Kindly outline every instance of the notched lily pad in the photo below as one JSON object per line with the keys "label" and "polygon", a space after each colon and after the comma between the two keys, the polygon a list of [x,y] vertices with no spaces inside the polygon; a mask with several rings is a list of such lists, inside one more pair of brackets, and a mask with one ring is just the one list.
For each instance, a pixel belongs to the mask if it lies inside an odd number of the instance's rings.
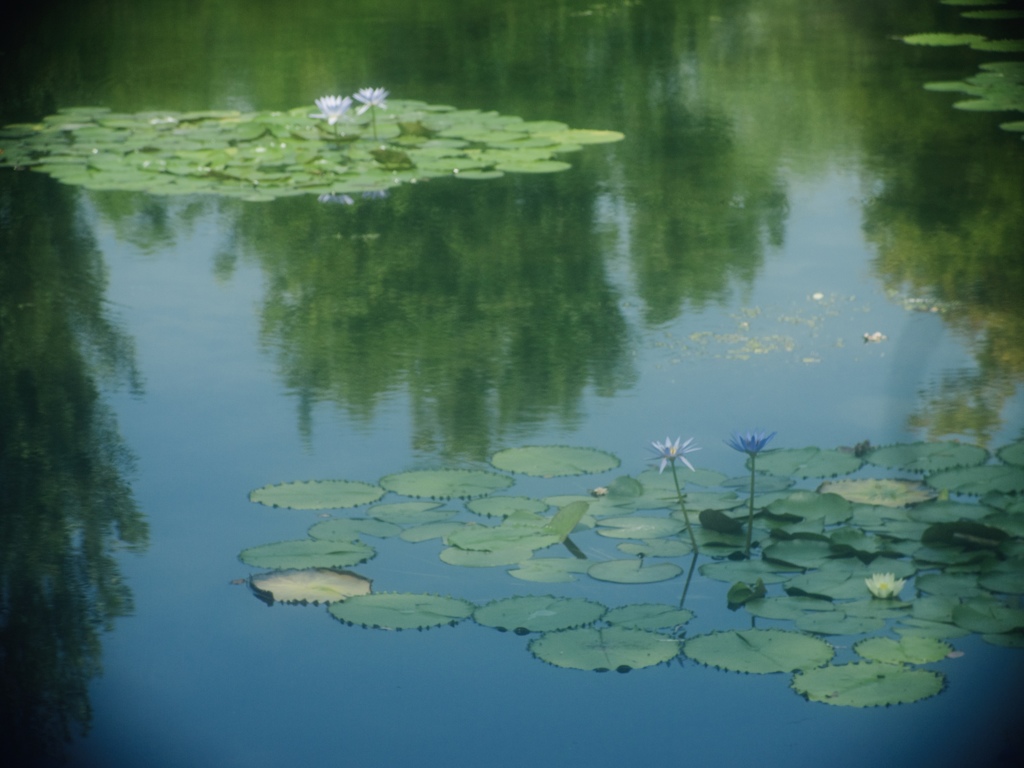
{"label": "notched lily pad", "polygon": [[525,634],[529,632],[544,632],[567,629],[592,624],[602,617],[607,609],[599,603],[581,598],[562,598],[550,596],[517,596],[491,602],[476,609],[472,617],[479,624],[505,631],[512,631],[518,634]]}
{"label": "notched lily pad", "polygon": [[468,601],[456,598],[425,594],[395,593],[383,593],[356,596],[339,603],[333,603],[327,610],[335,617],[344,622],[370,628],[393,630],[410,629],[423,629],[445,625],[453,625],[471,616],[476,606]]}
{"label": "notched lily pad", "polygon": [[602,472],[618,467],[620,463],[619,459],[610,453],[591,448],[560,446],[526,446],[499,451],[492,457],[491,462],[496,468],[506,471],[540,477],[568,476]]}
{"label": "notched lily pad", "polygon": [[865,459],[870,463],[888,468],[912,472],[935,472],[960,467],[974,466],[982,464],[988,459],[988,451],[978,446],[950,441],[948,442],[922,442],[910,444],[898,444],[877,448],[865,454]]}
{"label": "notched lily pad", "polygon": [[832,477],[849,474],[857,470],[863,464],[862,460],[854,455],[834,450],[825,450],[814,447],[799,449],[783,449],[768,451],[757,458],[757,469],[777,475],[805,478]]}
{"label": "notched lily pad", "polygon": [[826,482],[819,487],[819,492],[837,494],[854,503],[890,507],[902,507],[936,498],[936,493],[917,482],[909,480],[864,478]]}
{"label": "notched lily pad", "polygon": [[399,473],[386,476],[379,481],[384,489],[402,495],[417,498],[448,499],[454,498],[467,499],[484,496],[509,487],[515,482],[505,475],[481,470],[444,469],[440,470],[422,470]]}
{"label": "notched lily pad", "polygon": [[815,701],[837,706],[863,707],[886,706],[916,702],[937,694],[943,689],[945,680],[941,674],[927,670],[910,669],[881,662],[859,662],[849,664],[828,666],[803,672],[794,676],[792,683],[793,689],[810,701]]}
{"label": "notched lily pad", "polygon": [[937,639],[912,636],[907,636],[897,640],[884,637],[867,638],[853,645],[853,651],[868,661],[876,661],[892,664],[923,664],[943,660],[953,649],[949,644]]}
{"label": "notched lily pad", "polygon": [[354,566],[370,559],[376,554],[374,549],[358,541],[338,541],[304,539],[300,540],[285,541],[253,547],[242,551],[239,556],[242,562],[255,567],[281,569],[302,569],[315,567],[332,568],[342,568]]}
{"label": "notched lily pad", "polygon": [[657,665],[673,659],[679,652],[679,643],[675,639],[659,633],[616,626],[602,628],[583,628],[547,633],[529,643],[529,651],[541,660],[558,667],[600,672],[613,670],[621,672]]}
{"label": "notched lily pad", "polygon": [[351,508],[376,501],[384,494],[384,490],[378,486],[356,481],[344,480],[326,480],[323,481],[295,482],[264,486],[253,491],[249,495],[250,500],[267,506],[307,510]]}
{"label": "notched lily pad", "polygon": [[752,629],[716,632],[691,638],[685,641],[683,651],[685,655],[704,665],[737,672],[763,674],[808,669],[826,664],[834,657],[833,647],[822,640],[802,633],[771,629]]}

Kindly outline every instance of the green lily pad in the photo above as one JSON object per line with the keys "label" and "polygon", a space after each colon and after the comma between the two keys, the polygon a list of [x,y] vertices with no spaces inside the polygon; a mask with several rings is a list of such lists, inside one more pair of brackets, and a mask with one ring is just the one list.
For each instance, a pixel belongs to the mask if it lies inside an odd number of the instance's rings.
{"label": "green lily pad", "polygon": [[911,472],[935,472],[960,467],[974,466],[982,464],[988,459],[988,451],[978,446],[955,442],[920,442],[912,444],[899,444],[876,448],[865,455],[866,461],[879,466]]}
{"label": "green lily pad", "polygon": [[808,669],[826,664],[833,658],[834,650],[829,644],[821,640],[802,633],[771,629],[753,629],[716,632],[691,638],[685,641],[682,651],[685,655],[704,665],[737,672],[763,674]]}
{"label": "green lily pad", "polygon": [[[999,459],[1005,463],[1020,467],[1024,467],[1024,441],[1017,441],[1017,442],[1001,447],[996,453]],[[1024,130],[1024,124],[1022,126],[1019,130]]]}
{"label": "green lily pad", "polygon": [[937,639],[911,636],[906,636],[899,640],[883,637],[868,638],[853,645],[854,652],[868,661],[876,661],[892,664],[922,664],[939,661],[945,658],[953,649],[949,644]]}
{"label": "green lily pad", "polygon": [[630,559],[605,561],[591,565],[587,572],[589,576],[598,580],[626,584],[635,584],[659,582],[675,578],[682,573],[682,568],[670,562],[647,563],[639,557]]}
{"label": "green lily pad", "polygon": [[785,596],[781,597],[768,597],[749,600],[743,605],[749,613],[760,618],[783,620],[794,620],[810,612],[823,612],[834,613],[836,609],[832,601],[803,596]]}
{"label": "green lily pad", "polygon": [[347,571],[323,568],[311,568],[299,570],[282,570],[250,577],[249,582],[250,587],[259,598],[271,604],[276,601],[286,603],[329,603],[344,600],[355,595],[369,594],[371,590],[371,580]]}
{"label": "green lily pad", "polygon": [[692,545],[690,541],[677,538],[663,538],[661,539],[647,539],[640,541],[625,541],[618,544],[617,549],[625,554],[641,557],[662,557],[673,558],[685,556],[692,552]]}
{"label": "green lily pad", "polygon": [[794,623],[798,629],[807,632],[830,635],[848,635],[863,634],[876,631],[885,626],[884,620],[876,618],[863,616],[847,616],[841,610],[829,613],[806,614],[797,618]]}
{"label": "green lily pad", "polygon": [[575,574],[585,573],[592,563],[588,561],[569,557],[545,557],[525,560],[518,563],[518,567],[507,572],[512,576],[523,581],[545,583],[554,583],[575,581]]}
{"label": "green lily pad", "polygon": [[694,615],[692,611],[665,604],[631,604],[609,610],[603,617],[603,621],[612,625],[631,629],[654,630],[676,628],[690,621]]}
{"label": "green lily pad", "polygon": [[439,556],[442,561],[450,565],[465,567],[495,567],[516,565],[528,560],[532,557],[534,549],[530,545],[517,544],[510,544],[499,549],[491,550],[470,550],[457,547],[447,547],[440,552]]}
{"label": "green lily pad", "polygon": [[952,470],[931,475],[926,480],[931,487],[955,493],[980,496],[990,492],[1011,493],[1024,493],[1024,467],[1001,465],[985,465],[971,468]]}
{"label": "green lily pad", "polygon": [[453,498],[470,499],[503,490],[511,486],[514,481],[507,476],[481,470],[451,469],[453,470],[417,470],[389,475],[381,479],[380,484],[384,489],[404,496],[440,499],[449,499]]}
{"label": "green lily pad", "polygon": [[854,472],[863,464],[862,460],[854,455],[834,450],[825,450],[814,447],[799,449],[782,449],[770,451],[757,457],[756,469],[778,475],[801,478],[815,478],[834,477]]}
{"label": "green lily pad", "polygon": [[471,616],[475,608],[473,604],[465,600],[426,594],[394,593],[382,593],[357,596],[329,606],[328,611],[341,621],[366,627],[390,630],[421,629],[445,625],[453,625]]}
{"label": "green lily pad", "polygon": [[384,494],[384,490],[378,486],[356,481],[340,480],[329,480],[325,481],[295,482],[266,486],[252,491],[249,496],[250,500],[267,506],[306,510],[311,510],[355,507],[375,501]]}
{"label": "green lily pad", "polygon": [[937,495],[916,481],[895,479],[879,479],[866,478],[826,482],[820,486],[819,492],[836,494],[854,503],[890,507],[902,507],[932,499]]}
{"label": "green lily pad", "polygon": [[1024,630],[1024,609],[1010,607],[992,599],[971,599],[953,608],[952,614],[953,622],[958,626],[971,631],[984,634],[997,634]]}
{"label": "green lily pad", "polygon": [[540,477],[568,476],[602,472],[618,467],[620,463],[619,459],[613,455],[596,449],[561,446],[527,446],[500,451],[492,457],[491,462],[496,468],[506,471]]}
{"label": "green lily pad", "polygon": [[435,521],[437,522],[426,523],[403,530],[399,537],[403,540],[412,543],[417,543],[437,538],[443,539],[455,531],[461,529],[466,524],[454,521]]}
{"label": "green lily pad", "polygon": [[541,513],[548,509],[548,504],[540,500],[521,496],[493,496],[473,500],[465,504],[468,510],[477,514],[489,517],[506,517],[518,512]]}
{"label": "green lily pad", "polygon": [[545,632],[573,628],[594,623],[604,615],[607,609],[599,603],[581,598],[564,598],[548,596],[517,596],[491,602],[476,609],[472,617],[479,624],[505,631],[513,631],[520,635],[530,632]]}
{"label": "green lily pad", "polygon": [[844,522],[850,518],[852,513],[852,503],[838,494],[823,492],[814,492],[803,490],[798,490],[792,492],[784,498],[772,502],[768,508],[771,513],[777,515],[793,515],[803,519],[821,519],[827,524],[834,524]]}
{"label": "green lily pad", "polygon": [[685,525],[682,521],[672,518],[663,518],[634,515],[630,516],[600,519],[596,530],[600,535],[612,538],[653,539],[672,536],[680,533],[685,529]]}
{"label": "green lily pad", "polygon": [[925,523],[947,523],[968,520],[975,521],[992,514],[991,508],[976,504],[968,504],[951,501],[933,500],[915,506],[907,512],[907,516],[912,520]]}
{"label": "green lily pad", "polygon": [[1015,560],[1002,563],[978,577],[978,585],[992,592],[1020,595],[1024,594],[1024,564],[1019,560]]}
{"label": "green lily pad", "polygon": [[375,555],[374,549],[360,542],[304,539],[278,542],[245,549],[239,555],[240,561],[255,567],[276,569],[341,568],[350,567],[366,561]]}
{"label": "green lily pad", "polygon": [[339,541],[354,541],[362,535],[367,535],[382,538],[396,536],[403,531],[399,526],[371,518],[331,518],[320,522],[314,525],[309,529],[308,534],[313,539]]}
{"label": "green lily pad", "polygon": [[728,583],[741,582],[755,583],[760,578],[765,584],[780,583],[792,577],[794,570],[800,570],[790,566],[778,565],[769,561],[757,559],[746,559],[742,560],[724,560],[702,564],[699,569],[701,575]]}
{"label": "green lily pad", "polygon": [[944,677],[939,673],[926,670],[912,669],[879,662],[860,662],[848,664],[828,666],[799,673],[793,676],[792,688],[810,701],[815,701],[837,706],[862,707],[885,706],[915,702],[936,695],[944,688]]}
{"label": "green lily pad", "polygon": [[667,662],[679,654],[679,641],[659,633],[616,626],[604,628],[583,628],[546,633],[530,642],[529,649],[534,656],[554,666],[591,671],[615,671],[626,672]]}
{"label": "green lily pad", "polygon": [[368,510],[369,516],[381,521],[397,525],[418,525],[446,520],[456,514],[454,510],[446,509],[440,509],[440,502],[423,502],[409,501],[375,505]]}

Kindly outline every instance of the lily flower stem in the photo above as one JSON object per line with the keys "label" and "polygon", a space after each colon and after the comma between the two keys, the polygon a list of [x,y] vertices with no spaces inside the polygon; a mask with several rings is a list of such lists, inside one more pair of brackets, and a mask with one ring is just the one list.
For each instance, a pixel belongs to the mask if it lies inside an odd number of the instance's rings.
{"label": "lily flower stem", "polygon": [[675,462],[672,462],[671,467],[674,481],[681,509],[683,513],[685,523],[692,542],[695,555],[699,550],[695,535],[690,524],[688,513],[685,506],[685,498],[681,491],[681,487],[679,483],[676,469]]}
{"label": "lily flower stem", "polygon": [[371,123],[375,142],[378,141],[378,137],[377,133],[375,116],[376,112],[376,108],[374,107],[370,109],[371,117]]}
{"label": "lily flower stem", "polygon": [[752,537],[752,532],[754,505],[755,473],[756,454],[750,454],[751,470],[750,491],[746,546],[745,553],[748,560],[750,557],[750,553]]}

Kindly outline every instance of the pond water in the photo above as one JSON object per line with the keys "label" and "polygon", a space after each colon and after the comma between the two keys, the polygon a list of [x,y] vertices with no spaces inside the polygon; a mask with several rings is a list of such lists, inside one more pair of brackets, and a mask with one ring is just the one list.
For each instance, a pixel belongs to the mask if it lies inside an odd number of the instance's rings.
{"label": "pond water", "polygon": [[[547,665],[527,649],[540,636],[500,632],[471,620],[422,631],[367,629],[335,620],[322,605],[265,605],[244,582],[262,569],[239,561],[242,550],[300,538],[326,518],[366,517],[368,508],[290,510],[250,502],[249,493],[266,485],[323,479],[367,482],[418,469],[495,470],[489,459],[501,449],[555,445],[594,448],[620,460],[614,469],[551,478],[505,472],[516,484],[497,495],[578,497],[651,468],[650,441],[694,437],[702,451],[686,456],[700,469],[745,478],[745,457],[724,442],[736,430],[777,430],[771,449],[962,441],[994,451],[1024,438],[1024,149],[1018,133],[998,127],[1020,114],[951,109],[958,96],[923,89],[926,82],[963,80],[988,61],[1019,61],[1020,54],[906,45],[898,36],[942,31],[1020,38],[1022,22],[963,19],[960,8],[924,0],[889,5],[779,0],[416,2],[113,2],[60,3],[36,12],[17,41],[6,42],[0,124],[35,123],[67,106],[101,106],[118,113],[201,110],[286,111],[325,95],[385,86],[393,97],[622,133],[626,138],[558,155],[570,169],[477,180],[436,177],[339,204],[307,194],[257,202],[224,195],[168,195],[59,182],[45,173],[0,168],[2,370],[0,663],[4,678],[2,747],[17,765],[91,766],[714,765],[1013,764],[1024,749],[1017,727],[1024,651],[950,633],[952,656],[918,666],[942,674],[943,692],[913,703],[863,708],[808,701],[791,688],[792,675],[725,671],[684,656],[620,675]],[[670,557],[680,575],[650,584],[521,581],[502,567],[458,567],[441,562],[442,542],[362,535],[377,556],[353,568],[380,592],[450,595],[478,606],[517,594],[584,598],[609,606],[684,603],[694,616],[675,637],[794,625],[726,608],[730,581],[686,574],[689,556]],[[824,636],[841,664],[859,660],[851,646],[865,637],[899,637],[890,618],[882,629]],[[572,535],[589,560],[615,558],[617,542],[586,529]],[[738,562],[737,550],[709,547],[694,562]],[[453,500],[458,520],[494,525]],[[1012,533],[999,558],[1020,564]],[[823,479],[812,474],[795,486],[812,491]],[[902,599],[927,597],[911,582]],[[1020,627],[1002,633],[1018,646]]]}

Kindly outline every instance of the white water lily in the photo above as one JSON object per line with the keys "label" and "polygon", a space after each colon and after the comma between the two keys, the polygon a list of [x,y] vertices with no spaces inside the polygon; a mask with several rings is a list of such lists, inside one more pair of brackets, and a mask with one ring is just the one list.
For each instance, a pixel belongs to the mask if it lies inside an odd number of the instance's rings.
{"label": "white water lily", "polygon": [[869,578],[865,579],[865,583],[868,589],[874,597],[884,599],[897,597],[906,583],[906,579],[896,579],[894,573],[875,573]]}
{"label": "white water lily", "polygon": [[310,116],[314,118],[326,119],[329,125],[333,125],[344,116],[353,103],[351,98],[347,96],[343,97],[339,96],[325,96],[315,100],[316,106],[320,109],[320,113]]}

